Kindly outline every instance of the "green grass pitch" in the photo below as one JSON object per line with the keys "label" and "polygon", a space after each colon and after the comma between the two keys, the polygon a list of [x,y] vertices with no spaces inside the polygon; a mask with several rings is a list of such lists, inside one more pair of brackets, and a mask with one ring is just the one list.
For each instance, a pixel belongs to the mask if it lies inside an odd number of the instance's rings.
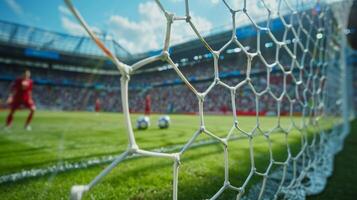
{"label": "green grass pitch", "polygon": [[[100,156],[118,154],[124,151],[127,146],[127,137],[122,114],[107,113],[69,112],[46,112],[42,111],[36,113],[31,132],[23,131],[23,125],[27,112],[17,112],[14,125],[10,133],[0,132],[0,176],[23,170],[44,167],[63,162],[74,162],[89,159]],[[170,199],[172,194],[172,160],[161,158],[141,157],[124,161],[120,164],[85,196],[85,199],[130,199],[134,200],[147,199]],[[224,171],[223,148],[221,144],[212,144],[189,149],[182,157],[179,175],[179,199],[203,199],[211,197],[222,186],[224,179]],[[27,179],[12,183],[0,184],[1,199],[67,199],[71,186],[86,184],[92,180],[107,165],[100,165],[94,167]],[[184,145],[199,127],[198,116],[176,115],[171,115],[171,125],[169,129],[160,130],[156,124],[159,115],[152,115],[151,120],[151,127],[145,131],[134,131],[139,147],[148,150],[177,145]],[[236,186],[241,186],[250,169],[249,147],[248,140],[243,137],[229,142],[229,175],[231,183]],[[213,116],[209,115],[204,118],[208,130],[221,137],[226,136],[233,123],[233,116]],[[254,157],[258,171],[264,172],[269,162],[268,144],[263,136],[258,135],[253,139]],[[278,161],[284,161],[287,155],[284,133],[276,132],[271,135],[274,159]],[[300,140],[301,134],[294,128],[289,135],[288,139],[293,155],[297,153],[301,145]],[[256,117],[239,117],[239,126],[246,131],[252,130],[256,123]],[[276,117],[261,117],[261,128],[268,130],[278,123]],[[228,199],[235,196],[235,192],[226,190],[221,199]],[[290,124],[290,118],[283,117],[281,123],[282,127],[287,128]],[[202,134],[196,141],[210,139],[208,135]],[[0,119],[4,120],[6,113],[1,111]],[[259,181],[261,177],[253,177],[252,182]],[[138,115],[133,115],[132,119],[134,124]],[[300,117],[293,117],[294,121],[299,122]],[[242,136],[237,130],[235,135]]]}

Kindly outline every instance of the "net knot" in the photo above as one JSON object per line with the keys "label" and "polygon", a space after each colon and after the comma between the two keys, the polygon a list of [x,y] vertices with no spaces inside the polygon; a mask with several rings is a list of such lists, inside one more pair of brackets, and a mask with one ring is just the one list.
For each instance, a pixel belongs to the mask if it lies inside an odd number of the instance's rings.
{"label": "net knot", "polygon": [[175,153],[174,152],[173,157],[176,163],[180,165],[181,164],[180,159],[180,153]]}
{"label": "net knot", "polygon": [[128,153],[132,155],[137,153],[139,149],[140,148],[136,145],[132,145],[130,146],[128,151],[130,152]]}
{"label": "net knot", "polygon": [[185,22],[186,21],[188,24],[191,20],[191,16],[189,15],[188,15],[187,14]]}
{"label": "net knot", "polygon": [[161,55],[161,59],[163,60],[167,60],[168,59],[170,55],[168,51],[167,50],[163,50],[165,51],[162,51]]}
{"label": "net knot", "polygon": [[205,94],[203,93],[198,93],[197,96],[198,100],[202,102],[203,102],[205,98]]}
{"label": "net knot", "polygon": [[174,20],[174,14],[172,13],[167,13],[169,12],[165,13],[165,16],[167,20],[167,23],[172,24]]}

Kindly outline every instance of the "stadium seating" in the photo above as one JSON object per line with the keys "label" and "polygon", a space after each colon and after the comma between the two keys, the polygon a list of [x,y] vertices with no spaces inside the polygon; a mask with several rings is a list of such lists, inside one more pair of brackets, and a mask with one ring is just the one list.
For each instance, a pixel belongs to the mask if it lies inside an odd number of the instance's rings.
{"label": "stadium seating", "polygon": [[[118,75],[103,75],[36,68],[31,68],[35,86],[33,95],[39,109],[66,110],[83,110],[88,111],[94,109],[95,99],[101,99],[103,111],[116,112],[121,111],[120,92],[119,88],[120,78]],[[153,112],[195,113],[197,107],[194,94],[190,93],[182,82],[178,81],[171,81],[179,78],[173,70],[164,70],[158,75],[155,73],[143,73],[133,76],[130,85],[131,90],[136,90],[130,93],[130,104],[132,112],[143,112],[144,104],[144,96],[149,93],[152,98],[152,108]],[[203,90],[208,87],[209,83],[213,81],[213,67],[208,63],[198,63],[194,65],[186,67],[183,72],[189,79],[198,81],[193,81],[199,90]],[[227,107],[230,112],[230,97],[228,91],[222,94],[219,90],[213,90],[211,95],[208,96],[207,103],[205,109],[209,113],[222,113],[222,106]],[[0,87],[3,92],[1,97],[5,103],[5,98],[4,94],[8,94],[11,81],[21,74],[24,68],[20,66],[3,65],[0,69],[0,78],[4,81],[0,81]],[[246,86],[238,95],[238,100],[243,107],[236,109],[242,114],[246,114],[250,115],[255,114],[255,101],[249,90]],[[229,84],[236,84],[243,79],[244,69],[234,66],[234,61],[223,61],[224,71],[238,71],[238,74],[227,73],[222,79]],[[265,89],[267,83],[266,76],[266,72],[257,70],[256,76],[252,77],[252,82],[259,91]],[[264,113],[274,113],[276,109],[273,105],[273,99],[266,96],[261,106],[259,112]],[[281,88],[282,73],[272,73],[270,80],[271,88]],[[289,108],[285,106],[282,110],[286,112]]]}

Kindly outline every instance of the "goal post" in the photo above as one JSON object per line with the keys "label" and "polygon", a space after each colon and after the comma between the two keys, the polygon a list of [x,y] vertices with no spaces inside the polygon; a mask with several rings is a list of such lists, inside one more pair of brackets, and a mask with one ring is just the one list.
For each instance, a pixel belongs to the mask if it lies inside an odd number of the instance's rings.
{"label": "goal post", "polygon": [[[350,96],[351,79],[346,60],[347,43],[344,33],[346,28],[347,12],[351,4],[349,1],[313,1],[299,0],[295,1],[285,0],[270,1],[266,0],[256,0],[256,6],[268,16],[263,23],[257,21],[251,10],[251,1],[242,0],[239,8],[234,8],[229,1],[222,0],[232,20],[230,29],[232,34],[225,44],[216,50],[207,42],[194,23],[189,0],[181,1],[185,8],[185,16],[178,16],[171,12],[163,5],[161,0],[154,0],[166,21],[165,37],[161,53],[141,60],[130,65],[123,62],[100,41],[70,0],[65,0],[66,5],[89,35],[103,52],[116,66],[121,74],[121,99],[128,140],[128,149],[122,153],[106,168],[87,185],[72,186],[71,199],[79,199],[94,186],[114,168],[124,160],[133,156],[145,156],[165,158],[172,161],[172,199],[177,200],[180,192],[179,183],[181,156],[194,145],[200,135],[205,135],[224,148],[224,180],[211,199],[218,199],[227,189],[235,192],[236,199],[304,199],[308,195],[319,193],[324,189],[328,176],[332,174],[334,155],[342,148],[344,139],[349,132],[349,121],[352,114]],[[139,69],[160,60],[170,65],[176,75],[192,93],[197,97],[197,107],[199,122],[197,129],[179,151],[170,153],[152,151],[141,148],[137,143],[129,112],[130,90],[128,85],[131,78]],[[214,75],[206,90],[200,91],[183,72],[179,65],[172,59],[170,53],[172,26],[179,21],[185,21],[202,45],[212,56]],[[218,86],[225,88],[230,94],[229,99],[232,111],[232,127],[225,137],[221,137],[206,128],[204,106],[209,95]],[[250,171],[242,185],[231,184],[229,157],[231,140],[235,138],[235,130],[249,142]],[[220,63],[223,55],[229,46],[236,46],[248,60],[245,66],[240,66],[245,76],[236,84],[229,80],[222,80]],[[255,126],[252,131],[243,130],[237,109],[243,106],[239,98],[245,95],[245,90],[249,90],[252,107],[255,113]],[[255,165],[253,142],[258,135],[265,137],[269,144],[270,159],[265,171],[258,171]],[[245,17],[256,33],[256,49],[250,50],[242,42],[241,36],[237,31],[240,25],[236,19],[237,14]],[[261,104],[275,104],[273,117],[277,120],[270,130],[262,128],[261,121],[265,116],[261,116]],[[274,134],[279,134],[285,138],[284,143],[288,156],[282,161],[277,161],[271,145]],[[301,147],[298,154],[292,155],[288,138],[294,128],[301,136]],[[267,35],[275,49],[272,49],[273,58],[267,58],[263,56],[262,34]],[[283,35],[279,37],[271,28],[270,23],[274,17],[280,20]],[[262,180],[249,188],[253,176],[258,176]],[[281,120],[284,116],[291,121],[286,128],[281,125]],[[257,75],[266,72],[266,80]],[[255,80],[263,80],[261,86],[256,85]],[[294,122],[295,117],[300,119],[301,123]],[[256,64],[258,59],[260,64],[258,70]],[[282,84],[273,82],[280,79]],[[273,91],[278,88],[279,94]],[[333,125],[326,126],[330,121]]]}

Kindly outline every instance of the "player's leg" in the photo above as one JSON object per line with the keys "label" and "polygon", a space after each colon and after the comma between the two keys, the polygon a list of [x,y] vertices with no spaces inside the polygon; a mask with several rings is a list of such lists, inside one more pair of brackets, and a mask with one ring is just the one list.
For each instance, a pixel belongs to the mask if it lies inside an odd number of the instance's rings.
{"label": "player's leg", "polygon": [[143,113],[147,116],[151,115],[150,114],[150,111],[148,107],[145,107],[145,112]]}
{"label": "player's leg", "polygon": [[16,107],[12,107],[11,105],[10,111],[6,119],[6,127],[8,128],[12,125],[13,119],[13,117],[15,113],[17,108]]}
{"label": "player's leg", "polygon": [[145,114],[146,116],[150,116],[151,112],[151,105],[149,104],[148,103],[145,107]]}
{"label": "player's leg", "polygon": [[11,101],[9,104],[10,110],[8,115],[6,119],[6,128],[10,128],[12,124],[14,116],[14,115],[16,111],[20,105],[20,103],[19,102],[15,100],[16,101]]}
{"label": "player's leg", "polygon": [[36,107],[33,101],[32,100],[27,102],[26,101],[25,105],[30,111],[30,112],[26,120],[25,125],[25,129],[30,131],[31,130],[31,126],[30,125],[34,115],[36,108]]}

